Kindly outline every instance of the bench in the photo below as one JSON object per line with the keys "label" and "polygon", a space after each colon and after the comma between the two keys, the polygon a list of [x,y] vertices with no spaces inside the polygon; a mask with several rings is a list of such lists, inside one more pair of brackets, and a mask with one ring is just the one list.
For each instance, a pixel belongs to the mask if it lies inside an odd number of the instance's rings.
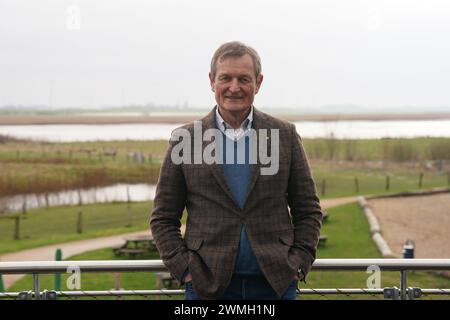
{"label": "bench", "polygon": [[156,250],[156,247],[153,242],[153,237],[146,235],[140,235],[136,236],[125,238],[125,243],[121,245],[113,247],[113,251],[116,256],[120,256],[126,254],[133,258],[140,254],[144,254],[152,252]]}
{"label": "bench", "polygon": [[116,256],[128,255],[133,258],[134,258],[138,255],[148,253],[148,250],[143,248],[130,248],[126,246],[126,243],[125,245],[114,247],[113,246],[113,251]]}

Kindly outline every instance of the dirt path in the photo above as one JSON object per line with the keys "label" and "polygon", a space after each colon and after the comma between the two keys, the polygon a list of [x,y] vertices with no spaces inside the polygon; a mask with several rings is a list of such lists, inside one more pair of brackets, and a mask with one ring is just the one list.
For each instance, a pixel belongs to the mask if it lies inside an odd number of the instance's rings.
{"label": "dirt path", "polygon": [[418,258],[450,258],[450,220],[450,193],[424,196],[415,196],[399,198],[385,198],[370,200],[368,202],[379,221],[382,231],[382,235],[394,253],[402,256],[404,242],[409,239],[415,241],[415,256]]}
{"label": "dirt path", "polygon": [[325,209],[350,203],[358,201],[356,196],[353,196],[351,197],[334,198],[328,199],[324,199],[320,201],[321,205],[322,208]]}
{"label": "dirt path", "polygon": [[[76,241],[30,249],[2,255],[0,257],[0,261],[47,261],[54,260],[56,249],[60,248],[63,253],[63,259],[66,259],[72,256],[86,252],[116,246],[124,243],[124,237],[134,236],[132,235],[150,234],[149,230],[142,231],[106,237]],[[324,209],[356,201],[356,197],[346,197],[344,198],[326,199],[321,201],[322,208]],[[5,275],[3,276],[5,288],[8,288],[22,277],[24,275]],[[184,234],[184,229],[181,230]]]}

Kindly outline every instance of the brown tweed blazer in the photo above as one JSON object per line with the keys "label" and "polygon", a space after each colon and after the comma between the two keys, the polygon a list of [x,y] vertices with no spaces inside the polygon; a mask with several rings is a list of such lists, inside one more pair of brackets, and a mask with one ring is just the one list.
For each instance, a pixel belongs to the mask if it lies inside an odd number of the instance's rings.
{"label": "brown tweed blazer", "polygon": [[[306,275],[315,259],[322,219],[322,213],[309,165],[299,136],[294,125],[270,116],[254,108],[253,127],[258,133],[258,129],[279,129],[279,169],[276,175],[260,175],[260,162],[253,164],[244,209],[239,207],[226,183],[220,164],[185,164],[175,165],[171,160],[170,154],[175,143],[171,142],[162,166],[156,192],[150,224],[154,239],[163,261],[171,273],[179,280],[188,267],[191,274],[194,289],[202,299],[217,299],[223,294],[231,280],[239,245],[241,227],[245,224],[249,240],[261,270],[270,284],[280,297],[285,292],[300,267]],[[215,111],[213,110],[201,120],[203,132],[210,128],[216,128]],[[187,222],[184,239],[180,233],[181,219],[185,207],[187,211]],[[182,127],[189,130],[193,138],[193,123]],[[203,142],[203,148],[211,142]]]}

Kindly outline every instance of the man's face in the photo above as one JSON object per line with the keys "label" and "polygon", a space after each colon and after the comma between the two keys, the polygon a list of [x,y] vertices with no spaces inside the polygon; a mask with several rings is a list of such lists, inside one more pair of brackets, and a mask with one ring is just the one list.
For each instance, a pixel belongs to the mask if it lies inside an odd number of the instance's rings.
{"label": "man's face", "polygon": [[234,112],[243,111],[249,108],[253,104],[254,96],[258,93],[263,77],[261,74],[256,80],[252,57],[246,53],[244,56],[238,57],[230,57],[216,63],[216,73],[214,77],[211,73],[209,75],[211,87],[215,94],[215,98],[217,103],[220,108],[229,112]]}

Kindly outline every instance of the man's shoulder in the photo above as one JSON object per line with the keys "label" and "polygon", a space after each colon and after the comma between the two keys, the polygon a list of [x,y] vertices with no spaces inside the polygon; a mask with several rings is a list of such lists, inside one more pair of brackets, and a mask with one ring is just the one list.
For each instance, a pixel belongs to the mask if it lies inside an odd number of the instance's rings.
{"label": "man's shoulder", "polygon": [[292,130],[295,126],[294,124],[290,122],[276,117],[262,111],[255,108],[254,110],[255,110],[254,116],[255,120],[260,122],[263,126],[271,129],[290,130]]}
{"label": "man's shoulder", "polygon": [[198,119],[182,125],[176,128],[172,131],[172,135],[174,132],[187,131],[191,134],[193,134],[195,125],[201,124],[203,126],[207,123],[212,123],[210,122],[214,119],[214,115],[211,111],[209,113]]}

